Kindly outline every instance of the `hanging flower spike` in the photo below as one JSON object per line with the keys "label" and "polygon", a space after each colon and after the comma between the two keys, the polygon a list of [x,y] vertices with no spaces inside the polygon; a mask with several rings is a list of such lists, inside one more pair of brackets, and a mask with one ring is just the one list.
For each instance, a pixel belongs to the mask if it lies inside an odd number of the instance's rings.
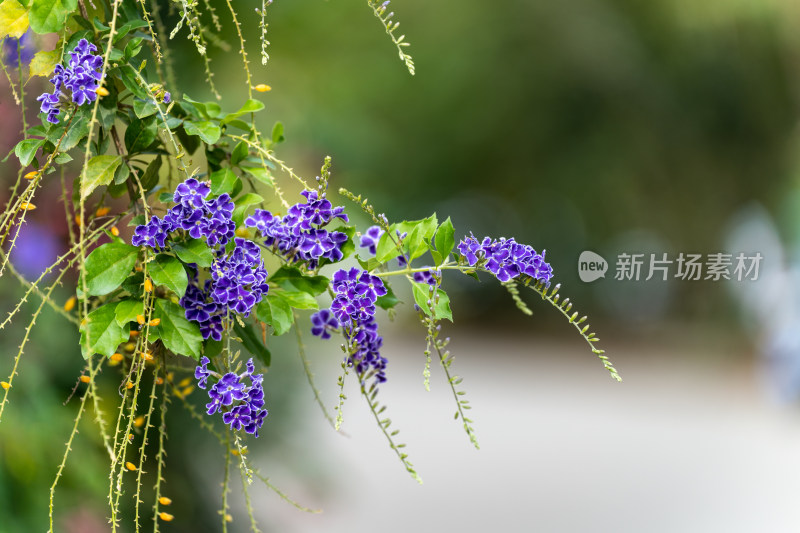
{"label": "hanging flower spike", "polygon": [[[242,429],[258,438],[258,430],[262,427],[268,412],[264,407],[263,374],[255,374],[255,368],[252,358],[246,363],[246,370],[243,374],[228,373],[223,376],[209,389],[208,394],[211,401],[206,406],[208,415],[213,415],[218,411],[222,413],[223,422],[230,426],[233,431]],[[205,355],[201,360],[200,366],[196,367],[195,374],[199,387],[205,389],[211,376],[220,377],[206,368],[210,361]],[[244,379],[250,379],[250,387],[246,386]],[[224,411],[226,406],[231,406],[230,410]]]}
{"label": "hanging flower spike", "polygon": [[473,235],[463,238],[458,245],[458,249],[462,256],[471,267],[481,262],[483,267],[494,275],[499,281],[504,282],[523,276],[527,276],[548,286],[553,274],[552,267],[544,260],[545,250],[540,255],[530,246],[517,243],[513,238],[509,239],[502,238],[496,240],[486,237],[480,243]]}

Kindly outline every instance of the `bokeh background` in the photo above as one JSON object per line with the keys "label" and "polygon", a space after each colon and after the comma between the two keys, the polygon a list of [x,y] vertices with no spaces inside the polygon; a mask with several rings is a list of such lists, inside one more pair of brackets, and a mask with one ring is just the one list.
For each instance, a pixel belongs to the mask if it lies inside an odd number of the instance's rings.
{"label": "bokeh background", "polygon": [[[303,514],[263,489],[253,499],[265,531],[529,531],[700,532],[796,531],[800,526],[800,419],[796,405],[800,391],[800,173],[800,5],[789,0],[594,0],[431,3],[420,0],[392,0],[418,70],[410,77],[365,1],[277,0],[268,11],[271,62],[260,66],[256,2],[238,2],[255,78],[274,89],[265,95],[264,130],[280,119],[287,129],[280,155],[303,176],[315,176],[325,155],[333,156],[333,184],[363,194],[392,220],[451,216],[458,234],[512,236],[546,252],[564,292],[586,313],[625,381],[614,384],[574,330],[552,310],[529,296],[533,317],[522,316],[498,284],[445,276],[456,322],[446,327],[473,410],[481,451],[474,451],[452,415],[454,409],[443,375],[434,368],[431,393],[422,387],[424,332],[405,303],[395,323],[384,322],[390,381],[380,391],[426,485],[418,487],[403,471],[352,387],[345,409],[344,437],[333,432],[314,403],[290,338],[272,340],[273,365],[266,377],[270,414],[264,437],[250,447],[255,461],[277,486],[322,514]],[[76,333],[49,309],[41,315],[0,430],[0,533],[46,528],[47,496],[76,409],[75,400],[63,406],[81,368]],[[177,406],[170,411],[168,482],[176,518],[164,531],[216,531],[222,463],[220,451]],[[617,253],[762,253],[759,281],[617,281],[612,274]],[[105,531],[106,466],[102,446],[87,418],[57,494],[57,519],[63,531]],[[66,233],[56,190],[44,193],[51,208],[34,211],[13,259],[21,270],[36,274],[40,255],[56,256]],[[246,98],[245,81],[224,2],[214,2],[225,27],[220,36],[234,48],[210,47],[214,78],[231,109]],[[211,99],[200,61],[184,30],[170,44],[180,87],[196,99]],[[338,347],[307,340],[317,382],[330,408],[337,398]],[[577,278],[578,255],[588,249],[610,262],[607,277],[587,285]],[[14,145],[18,118],[4,80],[0,82],[3,154]],[[6,374],[25,330],[20,325],[0,331],[0,377]],[[9,310],[21,293],[14,278],[0,278],[0,308]],[[240,496],[235,489],[233,531],[248,530]],[[10,184],[16,169],[10,163],[0,169],[3,182]],[[66,280],[57,297],[66,301],[75,281]],[[178,21],[161,2],[168,28]],[[43,87],[36,79],[28,84],[30,94]]]}

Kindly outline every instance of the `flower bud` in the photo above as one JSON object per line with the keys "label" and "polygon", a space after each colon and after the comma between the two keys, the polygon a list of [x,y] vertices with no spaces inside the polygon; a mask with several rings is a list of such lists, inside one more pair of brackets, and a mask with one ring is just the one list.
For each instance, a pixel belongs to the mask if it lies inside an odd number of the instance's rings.
{"label": "flower bud", "polygon": [[68,312],[72,311],[74,309],[77,300],[75,296],[71,296],[65,303],[63,307],[64,310]]}
{"label": "flower bud", "polygon": [[4,390],[8,390],[11,386],[10,383],[6,382],[7,381],[4,381],[0,382],[0,388],[1,386]]}
{"label": "flower bud", "polygon": [[101,207],[96,210],[95,215],[95,216],[100,217],[105,216],[111,211],[110,207]]}
{"label": "flower bud", "polygon": [[159,325],[161,321],[161,319],[159,318],[155,318],[149,322],[149,325],[154,327]]}
{"label": "flower bud", "polygon": [[147,278],[144,282],[144,291],[148,293],[153,291],[153,285],[151,280]]}
{"label": "flower bud", "polygon": [[168,522],[173,520],[174,516],[170,514],[165,512],[161,512],[160,514],[159,512],[159,518],[164,521]]}
{"label": "flower bud", "polygon": [[126,462],[125,465],[126,468],[131,471],[136,471],[137,469],[137,468],[134,464],[130,462]]}
{"label": "flower bud", "polygon": [[116,226],[112,226],[111,230],[110,231],[113,236],[118,237],[120,233],[118,228]]}
{"label": "flower bud", "polygon": [[23,176],[23,178],[28,180],[32,180],[37,177],[37,175],[40,173],[37,171],[32,171],[27,173]]}
{"label": "flower bud", "polygon": [[136,316],[136,320],[138,324],[143,325],[145,322],[145,318],[143,315],[139,314],[137,315]]}
{"label": "flower bud", "polygon": [[80,381],[84,383],[88,383],[91,381],[91,377],[87,375],[84,375],[80,376]]}
{"label": "flower bud", "polygon": [[264,84],[259,84],[255,86],[255,90],[259,92],[266,92],[271,91],[271,86]]}
{"label": "flower bud", "polygon": [[98,96],[103,97],[108,96],[109,92],[106,88],[102,87],[98,87],[95,91]]}
{"label": "flower bud", "polygon": [[172,501],[170,498],[163,496],[158,500],[161,505],[169,505],[173,502]]}

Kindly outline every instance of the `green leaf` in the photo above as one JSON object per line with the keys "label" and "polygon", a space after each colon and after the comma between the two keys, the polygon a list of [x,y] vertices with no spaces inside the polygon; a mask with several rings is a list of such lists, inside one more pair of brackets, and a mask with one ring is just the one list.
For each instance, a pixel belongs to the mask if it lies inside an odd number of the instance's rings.
{"label": "green leaf", "polygon": [[241,226],[248,210],[250,206],[260,204],[265,200],[260,195],[252,193],[247,193],[235,201],[236,207],[233,212],[232,219],[235,223],[237,227]]}
{"label": "green leaf", "polygon": [[77,0],[34,0],[30,6],[29,19],[31,28],[38,34],[42,34],[60,32],[66,23],[67,16],[77,8]]}
{"label": "green leaf", "polygon": [[83,356],[86,360],[90,355],[97,353],[109,358],[121,343],[126,341],[130,334],[130,327],[127,323],[121,326],[116,320],[115,310],[118,304],[116,302],[101,306],[87,315],[85,324],[81,326],[81,338],[80,343]]}
{"label": "green leaf", "polygon": [[441,255],[441,259],[436,264],[437,266],[443,263],[452,251],[455,245],[454,234],[454,228],[449,216],[439,227],[436,233],[434,241],[436,249]]}
{"label": "green leaf", "polygon": [[173,243],[172,248],[178,257],[186,263],[194,263],[203,268],[210,267],[213,261],[214,256],[212,251],[202,239],[194,239],[181,243]]}
{"label": "green leaf", "polygon": [[[414,297],[417,304],[423,311],[426,315],[431,316],[431,310],[428,301],[430,297],[430,286],[425,283],[420,283],[412,282],[412,288]],[[440,319],[446,318],[452,322],[453,319],[448,295],[442,289],[437,289],[438,297],[438,303],[434,306],[435,318]]]}
{"label": "green leaf", "polygon": [[84,139],[89,134],[89,120],[84,116],[76,116],[69,128],[60,145],[59,150],[65,152],[73,148],[78,145],[80,141]]}
{"label": "green leaf", "polygon": [[158,183],[159,177],[159,172],[162,165],[162,157],[157,155],[148,165],[141,179],[142,186],[147,191],[151,190]]}
{"label": "green leaf", "polygon": [[140,298],[142,297],[144,293],[143,288],[144,276],[142,272],[137,272],[124,280],[121,285],[122,289],[126,291],[135,297]]}
{"label": "green leaf", "polygon": [[33,160],[38,149],[45,143],[45,139],[27,139],[19,142],[15,147],[14,152],[18,158],[22,167],[28,166]]}
{"label": "green leaf", "polygon": [[[61,50],[59,49],[49,51],[40,51],[35,54],[31,60],[29,67],[29,78],[36,76],[41,76],[48,77],[54,70],[56,65],[60,63],[61,55]],[[0,4],[0,11],[2,8],[2,4]],[[2,21],[0,21],[0,26],[2,26]]]}
{"label": "green leaf", "polygon": [[118,288],[122,282],[126,280],[136,262],[139,249],[126,244],[116,243],[108,243],[100,246],[90,253],[85,262],[85,272],[88,294],[96,296],[106,294]]}
{"label": "green leaf", "polygon": [[282,287],[288,290],[292,288],[305,292],[313,296],[318,295],[326,291],[329,281],[325,276],[311,276],[304,274],[296,267],[285,265],[276,271],[269,280],[269,281]]}
{"label": "green leaf", "polygon": [[282,123],[278,121],[274,125],[271,136],[272,142],[274,144],[278,144],[285,141],[284,131],[284,127]]}
{"label": "green leaf", "polygon": [[271,288],[270,292],[274,298],[279,298],[283,300],[291,307],[298,309],[320,309],[317,300],[310,294],[292,287],[288,289]]}
{"label": "green leaf", "polygon": [[121,300],[116,307],[115,316],[115,320],[120,327],[131,322],[135,322],[137,315],[144,315],[144,302],[141,300],[129,299]]}
{"label": "green leaf", "polygon": [[185,318],[185,310],[179,305],[163,299],[157,299],[155,303],[155,316],[161,319],[159,326],[157,326],[160,337],[163,343],[168,349],[177,354],[191,356],[196,360],[200,359],[203,339],[198,326],[195,322],[191,322]]}
{"label": "green leaf", "polygon": [[7,36],[14,38],[20,38],[27,30],[29,26],[29,21],[28,10],[16,0],[4,0],[0,5],[0,41]]}
{"label": "green leaf", "polygon": [[267,185],[271,188],[274,188],[274,182],[270,173],[268,170],[262,167],[250,167],[240,166],[241,169],[246,173],[254,177],[258,181]]}
{"label": "green leaf", "polygon": [[408,222],[405,221],[395,225],[397,230],[403,233],[408,232],[408,237],[404,239],[403,246],[404,250],[409,256],[410,261],[424,254],[430,248],[432,239],[436,231],[438,222],[435,213],[433,215],[425,219]]}
{"label": "green leaf", "polygon": [[119,67],[120,77],[125,87],[133,93],[137,98],[146,99],[149,97],[147,92],[139,85],[135,70],[130,65],[123,65]]}
{"label": "green leaf", "polygon": [[137,117],[141,119],[152,115],[156,113],[157,109],[155,102],[151,99],[145,99],[135,98],[133,103],[134,105],[134,112]]}
{"label": "green leaf", "polygon": [[106,185],[113,180],[116,169],[122,162],[122,157],[114,155],[100,155],[94,157],[90,160],[85,168],[82,178],[80,190],[82,198],[86,198],[99,186]]}
{"label": "green leaf", "polygon": [[289,331],[293,323],[293,315],[289,303],[284,299],[279,296],[275,296],[274,291],[269,291],[256,308],[256,315],[259,320],[269,325],[273,328],[273,335],[281,335]]}
{"label": "green leaf", "polygon": [[156,285],[163,285],[182,298],[186,291],[188,284],[188,278],[182,263],[174,257],[166,254],[160,254],[156,256],[155,260],[147,264],[149,274]]}
{"label": "green leaf", "polygon": [[264,109],[264,104],[260,101],[252,99],[248,99],[242,107],[238,111],[228,114],[222,119],[221,123],[224,124],[229,122],[245,114],[250,113],[256,112]]}
{"label": "green leaf", "polygon": [[248,352],[256,357],[267,369],[271,363],[271,355],[268,349],[263,344],[254,330],[252,325],[248,324],[244,327],[235,322],[234,326],[234,330],[241,339],[243,345]]}
{"label": "green leaf", "polygon": [[117,169],[114,174],[114,183],[118,185],[123,184],[127,179],[130,174],[130,169],[128,165],[123,162]]}
{"label": "green leaf", "polygon": [[221,128],[209,121],[200,121],[196,122],[190,121],[185,121],[183,125],[187,134],[191,136],[198,136],[207,144],[215,144],[219,139],[221,135]]}
{"label": "green leaf", "polygon": [[210,186],[212,195],[218,196],[225,193],[232,194],[240,180],[230,169],[224,168],[212,173],[210,177],[211,184]]}
{"label": "green leaf", "polygon": [[231,153],[231,164],[235,166],[249,155],[249,147],[247,143],[243,141],[240,141]]}
{"label": "green leaf", "polygon": [[384,295],[377,298],[376,305],[382,308],[387,310],[392,308],[396,306],[400,301],[395,295],[390,285],[384,280],[384,285],[387,290],[387,294]]}
{"label": "green leaf", "polygon": [[155,117],[145,119],[133,119],[127,129],[125,133],[124,141],[130,155],[140,152],[148,148],[155,140],[157,136],[157,126]]}

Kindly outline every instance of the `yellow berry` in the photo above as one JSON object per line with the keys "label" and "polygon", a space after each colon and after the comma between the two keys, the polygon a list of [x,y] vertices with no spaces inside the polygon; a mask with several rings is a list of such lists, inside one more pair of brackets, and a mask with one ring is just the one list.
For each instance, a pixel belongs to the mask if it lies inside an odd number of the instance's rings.
{"label": "yellow berry", "polygon": [[128,440],[132,441],[134,438],[134,434],[130,433],[128,436]]}
{"label": "yellow berry", "polygon": [[109,95],[109,91],[106,88],[102,87],[98,87],[95,91],[97,95],[99,95],[101,97],[107,96]]}
{"label": "yellow berry", "polygon": [[160,512],[159,515],[160,519],[168,522],[173,520],[174,516],[170,514],[165,512]]}
{"label": "yellow berry", "polygon": [[119,362],[123,360],[123,358],[122,354],[118,353],[115,353],[110,356],[110,359],[113,361]]}
{"label": "yellow berry", "polygon": [[139,314],[137,315],[136,316],[136,321],[139,323],[137,324],[143,325],[145,322],[145,318],[143,315]]}
{"label": "yellow berry", "polygon": [[195,390],[195,386],[189,386],[181,391],[182,396],[185,397],[189,395]]}
{"label": "yellow berry", "polygon": [[22,202],[20,205],[20,209],[23,210],[28,210],[28,211],[36,209],[36,207],[34,204],[27,202]]}
{"label": "yellow berry", "polygon": [[148,352],[144,352],[142,355],[142,358],[146,361],[153,361],[154,358],[152,354]]}
{"label": "yellow berry", "polygon": [[135,349],[135,344],[133,343],[127,343],[124,348],[125,348],[125,350],[129,352],[133,352]]}
{"label": "yellow berry", "polygon": [[6,390],[8,390],[11,386],[11,384],[5,381],[1,381],[3,382],[0,382],[0,387],[1,387]]}
{"label": "yellow berry", "polygon": [[159,325],[161,321],[161,319],[159,318],[155,318],[149,322],[149,325],[154,327]]}
{"label": "yellow berry", "polygon": [[139,331],[137,330],[132,330],[130,333],[130,337],[133,338],[137,337],[139,335]]}
{"label": "yellow berry", "polygon": [[231,515],[226,513],[225,516],[225,521],[230,523],[231,521],[232,523],[233,519]]}
{"label": "yellow berry", "polygon": [[137,468],[134,464],[130,462],[126,462],[125,465],[128,470],[132,471],[136,471],[137,469]]}
{"label": "yellow berry", "polygon": [[65,303],[63,307],[64,310],[68,312],[74,309],[77,300],[75,296],[71,296]]}
{"label": "yellow berry", "polygon": [[165,382],[164,381],[162,377],[157,377],[156,379],[156,383],[157,385],[161,385]]}
{"label": "yellow berry", "polygon": [[134,427],[139,428],[143,426],[145,421],[145,417],[140,415],[134,420]]}
{"label": "yellow berry", "polygon": [[255,86],[255,90],[259,92],[267,92],[272,90],[271,86],[264,84],[259,84]]}
{"label": "yellow berry", "polygon": [[110,207],[101,207],[96,210],[95,215],[95,216],[100,217],[107,215],[110,211]]}
{"label": "yellow berry", "polygon": [[29,172],[24,175],[24,179],[31,180],[35,179],[39,173],[38,171],[32,171],[30,172]]}
{"label": "yellow berry", "polygon": [[192,377],[186,377],[178,383],[178,387],[185,387],[192,383],[193,379]]}
{"label": "yellow berry", "polygon": [[87,375],[84,375],[80,376],[80,381],[84,383],[88,383],[91,381],[91,377]]}
{"label": "yellow berry", "polygon": [[158,500],[161,505],[169,505],[173,502],[172,501],[170,498],[163,496]]}
{"label": "yellow berry", "polygon": [[249,234],[248,230],[245,228],[237,228],[235,232],[235,235],[243,238],[248,236]]}
{"label": "yellow berry", "polygon": [[132,389],[134,386],[135,385],[131,382],[127,382],[126,384],[126,388],[128,389]]}
{"label": "yellow berry", "polygon": [[153,289],[153,285],[151,280],[150,279],[146,279],[144,282],[144,291],[150,293],[148,292],[152,292]]}
{"label": "yellow berry", "polygon": [[81,225],[81,219],[80,215],[75,215],[74,219],[76,224],[79,225]]}
{"label": "yellow berry", "polygon": [[120,234],[119,229],[115,226],[113,226],[110,231],[111,232],[113,236],[118,237]]}

